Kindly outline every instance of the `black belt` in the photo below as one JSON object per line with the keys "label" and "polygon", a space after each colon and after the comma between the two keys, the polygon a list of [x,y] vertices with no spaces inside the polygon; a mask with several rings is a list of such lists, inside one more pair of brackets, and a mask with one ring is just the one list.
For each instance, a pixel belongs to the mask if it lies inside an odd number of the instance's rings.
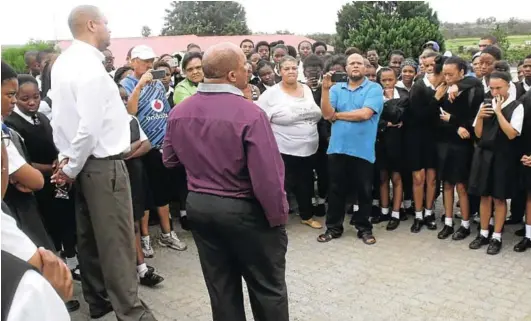
{"label": "black belt", "polygon": [[123,160],[124,158],[124,154],[117,154],[119,155],[114,155],[106,157],[103,157],[99,158],[92,155],[88,157],[90,158],[88,159],[95,160]]}

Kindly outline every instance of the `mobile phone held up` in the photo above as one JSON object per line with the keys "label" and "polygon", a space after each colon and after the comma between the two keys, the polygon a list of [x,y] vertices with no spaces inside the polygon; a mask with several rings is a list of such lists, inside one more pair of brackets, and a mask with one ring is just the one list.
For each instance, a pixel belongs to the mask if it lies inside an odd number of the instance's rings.
{"label": "mobile phone held up", "polygon": [[161,79],[165,77],[166,73],[166,71],[164,70],[152,70],[151,72],[153,79]]}
{"label": "mobile phone held up", "polygon": [[485,98],[483,104],[483,108],[492,108],[492,100],[494,99],[490,98]]}
{"label": "mobile phone held up", "polygon": [[335,72],[332,76],[331,78],[332,82],[336,82],[334,83],[341,82],[347,82],[348,80],[348,78],[347,73],[343,72]]}

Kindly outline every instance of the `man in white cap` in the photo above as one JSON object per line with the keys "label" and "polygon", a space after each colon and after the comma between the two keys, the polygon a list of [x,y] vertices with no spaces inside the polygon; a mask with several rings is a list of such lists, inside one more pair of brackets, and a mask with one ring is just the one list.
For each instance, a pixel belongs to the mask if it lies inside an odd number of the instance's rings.
{"label": "man in white cap", "polygon": [[[153,208],[157,208],[161,229],[160,245],[176,250],[182,251],[186,249],[186,244],[179,239],[170,226],[169,203],[176,193],[172,187],[171,180],[172,173],[162,163],[162,144],[165,134],[168,115],[171,108],[165,95],[166,91],[161,81],[153,77],[152,70],[154,61],[157,56],[150,46],[138,45],[131,50],[131,66],[133,70],[133,74],[123,79],[121,83],[129,95],[128,112],[138,118],[141,128],[146,134],[152,146],[152,150],[143,156],[144,167],[148,177],[148,186],[151,198],[148,202]],[[149,235],[142,235],[141,242],[145,257],[153,257],[154,254]],[[139,81],[142,77],[150,78],[148,82]]]}

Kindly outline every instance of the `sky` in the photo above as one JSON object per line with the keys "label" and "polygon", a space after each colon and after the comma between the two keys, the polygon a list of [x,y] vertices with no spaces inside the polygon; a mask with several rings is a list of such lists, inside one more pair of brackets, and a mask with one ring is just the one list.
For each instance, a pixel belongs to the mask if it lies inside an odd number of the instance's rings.
{"label": "sky", "polygon": [[[164,22],[165,9],[170,8],[171,0],[72,0],[61,2],[54,0],[21,0],[16,1],[2,1],[1,12],[5,13],[0,20],[0,44],[22,44],[30,39],[47,40],[72,39],[67,24],[67,17],[72,8],[81,4],[91,4],[99,7],[107,17],[113,37],[140,37],[143,24],[149,26],[154,36],[159,34]],[[335,25],[338,10],[349,1],[339,0],[316,1],[317,6],[308,5],[309,0],[238,0],[246,9],[248,25],[252,32],[273,33],[278,30],[288,30],[297,34],[320,33],[335,33]],[[479,17],[496,16],[498,21],[507,20],[512,17],[520,19],[531,20],[531,1],[513,0],[504,0],[502,5],[494,8],[485,4],[485,0],[430,0],[430,5],[436,10],[441,21],[454,22],[474,21]]]}

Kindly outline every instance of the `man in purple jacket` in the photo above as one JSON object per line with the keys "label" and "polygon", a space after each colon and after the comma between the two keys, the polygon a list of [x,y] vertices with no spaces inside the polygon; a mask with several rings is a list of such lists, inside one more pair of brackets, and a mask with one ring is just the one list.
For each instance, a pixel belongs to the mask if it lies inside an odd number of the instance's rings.
{"label": "man in purple jacket", "polygon": [[243,97],[242,91],[247,85],[246,59],[241,49],[232,44],[224,43],[208,48],[203,57],[204,83],[199,84],[197,94],[187,99],[171,111],[163,146],[163,162],[168,167],[184,166],[187,174],[189,192],[187,203],[188,217],[195,242],[197,246],[204,277],[210,296],[214,321],[245,321],[241,278],[245,278],[250,294],[250,301],[255,319],[263,321],[289,321],[287,290],[285,280],[285,257],[288,241],[284,225],[287,221],[288,207],[284,186],[284,166],[267,117],[257,106]]}

